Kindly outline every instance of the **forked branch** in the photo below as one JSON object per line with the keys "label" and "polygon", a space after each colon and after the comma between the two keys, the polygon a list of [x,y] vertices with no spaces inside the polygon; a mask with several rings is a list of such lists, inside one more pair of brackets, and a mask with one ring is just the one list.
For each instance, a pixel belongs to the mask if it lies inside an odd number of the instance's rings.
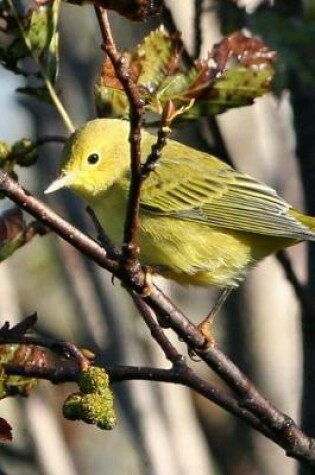
{"label": "forked branch", "polygon": [[[195,353],[224,380],[231,390],[234,396],[225,393],[211,386],[207,386],[205,381],[199,378],[191,369],[187,370],[183,383],[182,371],[178,372],[182,375],[174,377],[174,373],[166,373],[173,376],[170,379],[156,376],[155,370],[149,372],[148,379],[157,379],[162,381],[171,380],[191,387],[230,412],[242,419],[284,448],[289,455],[310,465],[315,467],[315,445],[313,440],[301,431],[295,423],[289,417],[282,413],[263,397],[248,378],[235,366],[231,360],[218,349],[214,347],[205,350],[206,343],[205,338],[200,332],[187,318],[167,297],[155,284],[152,292],[147,298],[139,297],[158,317],[158,321],[164,320],[165,325],[169,326],[188,346]],[[0,169],[0,189],[13,201],[37,219],[42,222],[77,249],[121,280],[125,287],[131,292],[140,292],[143,287],[144,275],[141,269],[131,275],[114,260],[108,258],[105,249],[94,240],[81,232],[54,212],[46,205],[35,198],[27,192],[4,171]],[[137,370],[130,370],[129,376],[124,379],[136,379]],[[177,371],[182,365],[175,365],[173,369]]]}

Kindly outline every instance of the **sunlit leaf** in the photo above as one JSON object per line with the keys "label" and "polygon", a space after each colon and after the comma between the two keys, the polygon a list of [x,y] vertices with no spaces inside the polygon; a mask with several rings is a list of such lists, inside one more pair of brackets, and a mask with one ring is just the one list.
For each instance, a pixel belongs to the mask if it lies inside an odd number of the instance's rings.
{"label": "sunlit leaf", "polygon": [[182,43],[179,34],[169,35],[162,27],[149,34],[137,48],[135,52],[131,56],[130,61],[132,68],[139,71],[137,83],[139,87],[150,94],[154,93],[165,78],[169,76],[173,76],[179,68],[179,64],[182,47]]}
{"label": "sunlit leaf", "polygon": [[120,82],[116,76],[111,62],[108,57],[103,64],[100,78],[95,87],[95,102],[98,116],[128,117],[129,105],[127,97]]}
{"label": "sunlit leaf", "polygon": [[18,340],[23,338],[25,334],[31,330],[37,321],[37,316],[34,314],[27,317],[12,327],[6,321],[0,329],[0,399],[12,396],[20,395],[27,398],[32,389],[36,387],[38,383],[37,379],[24,376],[10,375],[6,374],[3,365],[8,364],[20,366],[24,366],[33,365],[39,367],[46,365],[49,361],[49,355],[46,350],[35,345],[29,344],[7,343],[10,340]]}
{"label": "sunlit leaf", "polygon": [[[239,107],[251,104],[256,98],[270,91],[271,83],[274,74],[273,65],[277,56],[260,39],[247,36],[240,31],[227,36],[218,44],[214,47],[212,52],[206,60],[198,60],[190,69],[185,69],[181,64],[181,41],[179,35],[169,35],[162,27],[153,32],[131,53],[125,53],[124,57],[138,86],[140,94],[145,102],[147,110],[161,115],[166,103],[171,100],[175,108],[182,111],[181,118],[188,119],[196,117],[218,114],[232,108]],[[104,64],[101,76],[96,88],[96,99],[97,109],[100,116],[112,115],[118,117],[127,117],[129,109],[128,100],[111,64],[108,58]]]}
{"label": "sunlit leaf", "polygon": [[208,89],[205,96],[199,98],[191,109],[187,112],[186,117],[190,118],[203,116],[214,115],[221,113],[229,109],[248,105],[254,102],[254,99],[270,91],[270,71],[264,70],[258,72],[244,67],[240,67],[227,71],[217,80]]}
{"label": "sunlit leaf", "polygon": [[45,350],[33,345],[17,344],[0,344],[0,399],[13,396],[17,396],[27,397],[34,388],[39,384],[37,379],[24,376],[8,375],[4,372],[3,364],[9,364],[21,366],[33,365],[38,367],[42,366],[46,363],[47,357]]}

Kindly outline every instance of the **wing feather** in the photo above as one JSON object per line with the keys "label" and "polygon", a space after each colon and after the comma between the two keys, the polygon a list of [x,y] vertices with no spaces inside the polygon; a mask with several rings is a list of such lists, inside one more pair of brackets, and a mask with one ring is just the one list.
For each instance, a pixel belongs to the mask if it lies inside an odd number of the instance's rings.
{"label": "wing feather", "polygon": [[[141,208],[148,213],[171,216],[175,218],[203,223],[212,226],[252,233],[296,239],[306,239],[315,238],[314,234],[304,225],[289,213],[290,205],[284,200],[270,187],[236,171],[216,158],[192,150],[180,144],[173,142],[168,145],[168,154],[161,161],[155,172],[151,174],[144,185],[141,200]],[[172,147],[174,156],[179,157],[178,152],[186,158],[174,160],[166,158],[172,155]]]}

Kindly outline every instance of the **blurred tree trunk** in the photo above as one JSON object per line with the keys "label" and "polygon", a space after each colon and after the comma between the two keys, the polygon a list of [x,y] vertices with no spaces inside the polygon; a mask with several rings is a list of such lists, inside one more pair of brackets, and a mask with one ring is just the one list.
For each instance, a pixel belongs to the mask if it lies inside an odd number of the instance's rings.
{"label": "blurred tree trunk", "polygon": [[[294,117],[297,139],[297,151],[305,194],[307,212],[311,215],[315,216],[315,122],[315,88],[305,88],[299,79],[297,71],[292,71],[291,76],[291,100],[294,113]],[[308,268],[308,280],[307,289],[312,302],[313,309],[305,310],[302,316],[303,360],[303,381],[302,404],[301,412],[302,416],[302,428],[310,436],[315,437],[315,408],[314,404],[315,392],[315,282],[315,246],[311,244],[308,250],[309,261]],[[305,475],[313,473],[311,469],[301,467],[300,474]]]}
{"label": "blurred tree trunk", "polygon": [[[286,74],[285,79],[289,88],[295,129],[297,162],[300,170],[307,211],[310,215],[315,215],[315,127],[314,123],[315,111],[315,89],[311,84],[310,78],[315,79],[314,68],[312,60],[308,61],[308,55],[312,59],[312,41],[307,28],[311,29],[314,18],[307,17],[306,12],[309,3],[293,1],[277,1],[272,9],[267,5],[263,5],[252,15],[247,15],[230,1],[226,0],[218,3],[220,7],[223,29],[228,29],[231,24],[248,27],[253,33],[258,32],[269,45],[273,46],[276,50],[280,48],[278,73]],[[302,309],[300,318],[302,334],[303,385],[302,392],[301,417],[302,428],[309,435],[315,437],[315,411],[314,407],[315,387],[315,311]],[[307,289],[315,309],[315,246],[310,244],[308,252],[308,266]],[[301,475],[312,473],[311,469],[300,467]],[[242,5],[249,4],[249,1],[243,0]],[[287,23],[284,31],[281,22]],[[284,166],[281,172],[284,176],[286,168]],[[272,15],[277,16],[273,20]],[[268,17],[270,21],[268,25]],[[309,48],[308,52],[305,48]]]}

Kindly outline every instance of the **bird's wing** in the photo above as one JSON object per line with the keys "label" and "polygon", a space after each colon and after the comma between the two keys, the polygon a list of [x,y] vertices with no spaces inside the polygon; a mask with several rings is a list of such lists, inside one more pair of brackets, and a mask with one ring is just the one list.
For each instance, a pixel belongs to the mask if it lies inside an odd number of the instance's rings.
{"label": "bird's wing", "polygon": [[179,219],[203,223],[218,227],[240,231],[296,239],[309,239],[313,234],[310,230],[289,213],[290,205],[280,198],[274,190],[246,175],[237,172],[222,162],[206,154],[200,159],[200,151],[192,157],[182,159],[164,158],[145,183],[141,197],[141,208],[148,213],[171,216]]}

